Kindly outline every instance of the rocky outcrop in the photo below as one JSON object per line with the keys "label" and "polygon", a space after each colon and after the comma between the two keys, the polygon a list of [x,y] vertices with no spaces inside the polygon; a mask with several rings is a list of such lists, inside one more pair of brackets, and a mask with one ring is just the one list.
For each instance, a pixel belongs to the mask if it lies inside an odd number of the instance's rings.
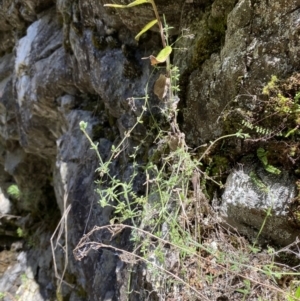
{"label": "rocky outcrop", "polygon": [[178,52],[175,57],[184,75],[184,94],[181,98],[185,100],[184,118],[188,141],[197,145],[205,141],[214,139],[222,134],[227,125],[229,119],[234,119],[230,124],[230,131],[237,130],[235,120],[247,118],[247,111],[256,111],[258,104],[258,100],[263,88],[273,75],[284,79],[300,69],[297,60],[300,50],[297,35],[299,28],[299,3],[295,1],[286,1],[281,5],[275,2],[270,3],[246,0],[242,1],[214,1],[210,10],[203,13],[189,9],[194,4],[186,4],[186,12],[182,21],[181,28],[190,28],[189,34],[195,34],[195,39],[187,43],[183,40],[179,47],[188,48],[187,55],[183,52]]}
{"label": "rocky outcrop", "polygon": [[286,172],[284,172],[279,175],[270,174],[261,167],[248,163],[235,170],[228,176],[225,190],[222,196],[221,209],[220,207],[221,215],[228,224],[255,242],[260,241],[261,244],[274,244],[284,246],[291,244],[295,241],[298,235],[297,228],[294,221],[289,218],[289,214],[292,210],[292,205],[296,195],[295,188],[295,179]]}
{"label": "rocky outcrop", "polygon": [[[1,231],[0,250],[12,252],[15,241],[24,241],[23,246],[14,250],[20,255],[11,255],[10,270],[1,272],[0,291],[8,292],[4,300],[10,300],[10,295],[20,294],[22,300],[59,300],[63,297],[69,300],[124,300],[129,279],[125,264],[113,253],[106,250],[92,251],[81,263],[75,260],[72,253],[80,238],[95,225],[106,225],[111,218],[112,210],[98,206],[98,195],[94,192],[98,160],[88,141],[79,129],[79,121],[88,122],[87,131],[98,145],[102,158],[108,158],[112,146],[122,139],[135,122],[143,107],[144,88],[149,85],[149,104],[144,123],[137,126],[131,134],[125,153],[114,162],[112,173],[125,181],[132,172],[132,163],[126,155],[142,138],[145,144],[139,155],[140,162],[147,156],[153,142],[149,137],[150,124],[146,122],[149,112],[160,118],[161,103],[151,90],[158,75],[143,57],[158,53],[161,47],[159,34],[154,30],[147,33],[137,43],[133,38],[152,17],[150,8],[142,7],[119,11],[103,7],[105,0],[7,1],[0,2],[0,184],[2,192],[0,199],[0,213]],[[165,13],[167,22],[174,27],[170,37],[173,42],[182,33],[185,37],[176,42],[173,60],[180,70],[181,102],[180,125],[184,131],[188,145],[195,146],[240,129],[242,120],[248,120],[259,109],[262,90],[273,74],[284,79],[299,71],[298,59],[300,50],[298,35],[300,27],[299,18],[300,1],[285,0],[283,6],[274,1],[230,0],[200,1],[157,1],[160,13]],[[54,262],[51,256],[50,238],[69,204],[70,208],[67,223],[67,236],[60,236]],[[228,144],[227,162],[237,163],[240,155],[253,152],[257,145],[238,145],[232,139]],[[66,249],[68,265],[61,291],[57,292],[57,281],[54,271],[55,265],[61,276],[64,269]],[[114,243],[124,248],[131,248],[127,232]],[[16,183],[20,192],[19,196],[7,195],[7,188]],[[142,174],[135,185],[136,191],[143,192],[144,178]],[[95,240],[108,240],[107,233],[99,233]],[[291,179],[286,192],[294,195],[294,187]],[[26,284],[33,289],[29,298],[23,290]],[[298,163],[297,159],[286,173],[292,174]],[[18,276],[10,281],[6,280],[13,271]],[[143,285],[143,280],[134,282],[137,290]],[[141,300],[137,292],[131,296],[131,300]],[[21,282],[22,274],[29,282]],[[140,97],[131,104],[132,97]],[[113,1],[122,3],[131,1]]]}

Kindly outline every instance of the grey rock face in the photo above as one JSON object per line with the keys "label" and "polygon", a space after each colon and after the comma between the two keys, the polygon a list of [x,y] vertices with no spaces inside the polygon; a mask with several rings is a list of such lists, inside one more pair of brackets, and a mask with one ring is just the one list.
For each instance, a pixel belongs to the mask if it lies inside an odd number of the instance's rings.
{"label": "grey rock face", "polygon": [[235,1],[214,1],[210,11],[198,14],[192,10],[194,4],[185,4],[190,7],[183,16],[181,28],[190,28],[189,34],[195,34],[194,40],[183,40],[179,43],[179,47],[188,49],[187,54],[183,52],[178,52],[175,57],[182,67],[181,71],[185,77],[182,90],[186,92],[182,97],[186,103],[184,111],[186,135],[189,142],[197,145],[218,137],[223,130],[224,125],[222,120],[236,101],[239,108],[251,108],[255,110],[255,99],[252,95],[260,95],[263,88],[273,75],[283,78],[291,74],[293,70],[299,70],[296,58],[300,53],[299,43],[296,42],[297,36],[294,31],[299,29],[299,3],[295,1],[285,1],[280,5],[273,1],[268,4],[264,2],[255,2],[248,0],[242,0],[237,2]]}
{"label": "grey rock face", "polygon": [[43,248],[45,249],[18,252],[12,251],[6,251],[7,255],[6,258],[1,257],[4,263],[9,260],[8,267],[0,279],[0,291],[5,293],[4,301],[11,300],[11,296],[19,296],[19,300],[25,301],[29,300],[38,301],[48,300],[54,297],[52,284],[50,280],[52,272],[50,268],[52,260],[52,256],[51,249],[48,243],[50,237],[49,233],[44,233],[40,241],[48,246]]}
{"label": "grey rock face", "polygon": [[2,191],[0,191],[0,216],[5,215],[10,213],[11,208],[11,204],[8,198],[4,195]]}
{"label": "grey rock face", "polygon": [[56,152],[55,141],[61,134],[62,117],[56,106],[55,99],[65,93],[76,91],[72,80],[71,63],[62,46],[62,33],[55,17],[55,13],[52,9],[51,11],[28,27],[26,36],[19,40],[16,49],[15,72],[15,79],[16,95],[18,107],[18,114],[21,136],[21,144],[28,152],[35,153],[38,151],[42,156],[55,156]]}
{"label": "grey rock face", "polygon": [[[136,34],[149,22],[156,18],[150,4],[145,5],[140,5],[128,10],[129,9],[118,9],[110,8],[109,12],[117,14],[125,25],[133,32]],[[161,16],[164,14],[166,18],[168,25],[174,27],[173,33],[178,33],[179,24],[178,20],[182,13],[182,8],[185,3],[185,0],[177,0],[170,2],[159,0],[155,1],[159,12]],[[105,0],[101,0],[102,4],[108,3],[123,4],[127,4],[133,1],[123,1],[119,0],[117,1]],[[158,28],[153,27],[152,30],[158,31]]]}
{"label": "grey rock face", "polygon": [[[275,243],[279,245],[286,246],[294,241],[299,234],[295,229],[295,225],[288,220],[288,215],[290,211],[290,207],[296,193],[295,188],[295,179],[285,172],[283,172],[279,175],[274,175],[269,173],[262,168],[254,164],[247,164],[238,168],[231,173],[228,178],[225,186],[225,190],[222,196],[222,203],[220,209],[224,221],[242,233],[254,240],[258,237],[258,233],[262,230],[258,241],[265,243]],[[270,215],[266,216],[269,209]]]}
{"label": "grey rock face", "polygon": [[0,6],[0,36],[1,38],[0,53],[4,54],[11,52],[18,38],[18,36],[22,35],[28,24],[35,21],[37,18],[37,14],[41,12],[45,9],[53,5],[53,1],[51,0],[32,1],[28,0],[22,0],[17,2],[11,1],[1,1]]}

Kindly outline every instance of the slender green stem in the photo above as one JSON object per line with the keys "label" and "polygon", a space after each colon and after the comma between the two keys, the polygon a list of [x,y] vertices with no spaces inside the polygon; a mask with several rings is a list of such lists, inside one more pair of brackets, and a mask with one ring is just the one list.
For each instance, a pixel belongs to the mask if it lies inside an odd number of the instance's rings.
{"label": "slender green stem", "polygon": [[210,150],[215,143],[223,139],[234,137],[235,137],[239,134],[236,133],[235,134],[231,134],[220,137],[213,141],[211,144],[205,151],[200,158],[199,161],[200,162]]}
{"label": "slender green stem", "polygon": [[100,154],[98,150],[98,146],[94,143],[88,134],[85,129],[82,129],[82,130],[84,134],[88,140],[91,146],[96,152],[98,158],[101,164],[102,166],[103,164],[103,162]]}

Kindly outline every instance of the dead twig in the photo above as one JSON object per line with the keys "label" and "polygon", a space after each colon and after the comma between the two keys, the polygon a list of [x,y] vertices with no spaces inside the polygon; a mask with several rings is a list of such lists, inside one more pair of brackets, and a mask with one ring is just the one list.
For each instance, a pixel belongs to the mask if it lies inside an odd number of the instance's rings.
{"label": "dead twig", "polygon": [[[64,211],[63,215],[52,236],[50,240],[52,253],[53,261],[54,266],[55,276],[59,281],[58,288],[58,292],[61,288],[61,284],[63,283],[71,287],[72,288],[74,288],[74,286],[70,284],[63,280],[68,264],[68,237],[67,220],[68,214],[71,208],[70,204],[67,208],[66,206],[68,193],[65,193],[64,198]],[[62,248],[65,254],[65,258],[64,267],[61,277],[59,274],[57,268],[56,260],[55,251],[58,247]],[[65,244],[64,248],[59,242],[59,241],[64,232]],[[54,243],[54,241],[56,237],[56,241]]]}

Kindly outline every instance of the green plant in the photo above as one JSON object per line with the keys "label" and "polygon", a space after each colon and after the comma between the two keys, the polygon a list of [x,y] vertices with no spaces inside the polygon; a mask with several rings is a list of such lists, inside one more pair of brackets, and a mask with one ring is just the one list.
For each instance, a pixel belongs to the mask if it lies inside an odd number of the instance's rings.
{"label": "green plant", "polygon": [[279,81],[277,77],[278,76],[273,75],[272,74],[271,79],[263,89],[262,93],[265,95],[269,95],[271,91],[273,91],[277,86],[278,81]]}
{"label": "green plant", "polygon": [[174,93],[177,93],[179,91],[179,87],[177,83],[179,76],[178,68],[176,66],[172,66],[170,62],[170,55],[173,49],[171,45],[169,45],[169,30],[172,28],[167,25],[165,18],[164,19],[164,26],[159,15],[157,7],[154,0],[135,0],[127,5],[113,4],[104,4],[104,6],[111,7],[118,9],[125,9],[144,4],[151,4],[155,17],[155,19],[146,24],[142,30],[136,35],[135,39],[139,40],[140,36],[146,32],[152,27],[157,24],[158,25],[163,49],[160,51],[156,57],[151,55],[142,59],[149,59],[152,66],[163,63],[166,63],[166,75],[160,73],[160,77],[157,80],[154,87],[154,92],[160,99],[164,99],[167,104],[167,109],[166,115],[170,120],[170,121],[174,134],[180,132],[179,128],[177,124],[176,114],[177,110],[177,106],[179,99]]}
{"label": "green plant", "polygon": [[243,125],[249,129],[253,130],[254,128],[256,132],[256,133],[260,135],[267,136],[271,134],[273,132],[269,129],[261,126],[255,125],[255,127],[252,123],[248,122],[250,121],[242,120],[242,125]]}
{"label": "green plant", "polygon": [[269,207],[265,212],[266,212],[266,215],[262,224],[256,237],[254,242],[253,247],[255,247],[255,245],[256,245],[259,238],[266,224],[267,220],[272,214],[272,212],[273,206]]}
{"label": "green plant", "polygon": [[18,186],[15,184],[13,184],[9,186],[7,190],[7,193],[14,198],[18,200],[22,199],[21,198],[21,193]]}
{"label": "green plant", "polygon": [[[171,64],[170,55],[174,48],[168,44],[168,27],[165,20],[162,25],[154,0],[137,0],[127,5],[109,4],[105,6],[125,9],[142,4],[151,4],[156,18],[149,23],[136,35],[137,39],[154,25],[158,24],[163,48],[156,57],[149,56],[151,64],[166,63],[166,74],[161,74],[155,84],[154,93],[167,104],[162,111],[169,128],[163,127],[152,114],[149,100],[148,83],[145,88],[145,96],[138,99],[143,101],[142,111],[132,128],[125,133],[120,143],[111,147],[111,156],[105,161],[101,156],[97,145],[88,134],[88,123],[80,121],[80,128],[89,141],[99,160],[97,187],[101,207],[109,206],[113,208],[114,217],[110,221],[109,225],[94,228],[81,239],[74,251],[75,258],[80,260],[87,255],[89,249],[108,249],[118,254],[121,260],[131,265],[143,262],[147,267],[155,289],[161,293],[161,299],[165,299],[172,289],[185,287],[189,290],[181,290],[187,301],[198,297],[202,300],[212,300],[201,293],[202,282],[206,279],[212,284],[222,278],[235,277],[241,279],[237,291],[243,294],[244,301],[256,287],[262,287],[280,294],[286,293],[274,285],[275,278],[280,276],[274,258],[274,254],[268,254],[268,260],[262,269],[260,264],[253,266],[250,257],[262,251],[254,245],[249,249],[245,248],[242,239],[236,239],[234,244],[222,241],[223,237],[230,234],[224,234],[219,228],[209,203],[202,190],[201,184],[211,179],[201,170],[203,161],[220,140],[233,138],[244,139],[250,136],[240,131],[217,138],[197,157],[191,152],[186,144],[184,134],[180,131],[177,121],[178,86],[179,68]],[[132,130],[144,121],[145,112],[149,112],[153,132],[158,133],[152,141],[156,144],[147,155],[148,161],[142,165],[139,157],[147,139],[142,140],[140,144],[135,144],[132,152],[128,153],[128,161],[132,166],[132,173],[125,182],[112,173],[112,165],[130,141]],[[119,235],[124,229],[129,229],[134,247],[131,251],[120,249],[113,243],[93,242],[90,238],[95,231],[107,230],[111,235],[111,241],[117,240]],[[137,194],[133,184],[139,173],[143,173],[145,177],[144,186],[145,192]],[[263,150],[258,154],[265,168],[275,168],[268,163],[267,152]],[[271,213],[271,209],[267,213],[258,235],[257,240],[264,227],[268,217]],[[277,82],[274,78],[266,91],[271,91]],[[264,277],[261,284],[257,279],[257,275],[268,275],[267,281]],[[132,290],[128,282],[128,294]],[[156,89],[159,83],[160,92]],[[262,183],[265,190],[269,189]],[[213,232],[218,234],[209,236]]]}
{"label": "green plant", "polygon": [[167,44],[168,40],[168,36],[165,36],[165,34],[168,34],[168,30],[165,30],[161,21],[156,5],[154,0],[136,0],[127,5],[111,4],[105,4],[103,5],[107,7],[120,8],[130,8],[138,5],[145,4],[151,4],[155,17],[155,19],[146,24],[142,30],[136,35],[135,40],[139,40],[140,36],[146,32],[152,27],[157,24],[158,25],[161,37],[162,44],[164,48],[160,51],[157,57],[151,55],[149,58],[151,62],[151,65],[155,65],[160,63],[167,62],[167,70],[169,71],[170,64],[169,59],[169,55],[170,55],[172,51],[172,47]]}
{"label": "green plant", "polygon": [[21,281],[24,286],[28,281],[28,278],[26,274],[24,273],[22,274],[21,274],[20,278],[21,276]]}
{"label": "green plant", "polygon": [[288,301],[299,301],[300,299],[300,291],[299,280],[297,284],[297,282],[293,283],[292,282],[291,290],[293,290],[293,292],[289,295],[287,297]]}
{"label": "green plant", "polygon": [[296,140],[298,135],[300,134],[299,128],[300,116],[299,118],[300,106],[299,102],[300,94],[298,91],[300,87],[299,82],[299,74],[297,73],[284,80],[280,80],[275,76],[273,75],[268,83],[263,87],[262,92],[263,98],[258,100],[256,107],[254,111],[248,111],[244,112],[244,119],[240,122],[250,131],[252,138],[255,134],[257,140],[265,141],[268,140],[276,140],[278,139],[287,141]]}
{"label": "green plant", "polygon": [[261,162],[262,162],[265,169],[267,171],[270,173],[277,174],[277,175],[281,173],[281,171],[275,167],[269,164],[268,161],[268,157],[267,159],[268,152],[263,149],[261,147],[257,149],[257,156]]}
{"label": "green plant", "polygon": [[17,233],[18,237],[24,237],[25,236],[24,232],[22,228],[18,227],[17,229]]}
{"label": "green plant", "polygon": [[246,300],[247,295],[249,295],[251,291],[251,282],[247,279],[245,279],[243,280],[244,288],[241,289],[237,289],[235,290],[243,294],[243,299],[242,299],[243,301]]}

